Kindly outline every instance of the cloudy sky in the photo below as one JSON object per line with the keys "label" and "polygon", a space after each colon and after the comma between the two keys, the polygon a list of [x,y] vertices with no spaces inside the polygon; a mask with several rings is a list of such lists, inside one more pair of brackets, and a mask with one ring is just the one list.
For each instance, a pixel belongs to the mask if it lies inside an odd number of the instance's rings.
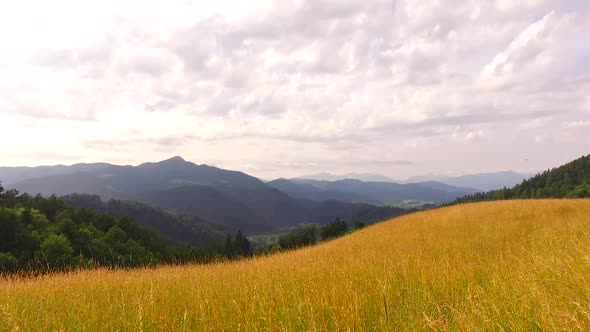
{"label": "cloudy sky", "polygon": [[0,122],[1,126],[0,161],[3,166],[54,164],[100,161],[130,165],[182,155],[187,160],[241,170],[266,178],[329,171],[335,173],[360,172],[380,173],[399,179],[422,174],[455,174],[504,170],[535,171],[560,164],[590,152],[590,2],[586,0],[424,0],[164,1],[48,1],[18,0],[0,4]]}

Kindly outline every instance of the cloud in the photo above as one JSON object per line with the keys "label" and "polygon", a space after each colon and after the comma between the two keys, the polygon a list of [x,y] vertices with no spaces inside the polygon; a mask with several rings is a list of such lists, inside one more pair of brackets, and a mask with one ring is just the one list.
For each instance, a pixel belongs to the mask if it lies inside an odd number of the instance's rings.
{"label": "cloud", "polygon": [[[140,151],[129,162],[167,157],[169,152],[238,168],[242,164],[274,174],[271,159],[280,158],[288,165],[322,169],[320,162],[349,171],[364,171],[369,167],[397,178],[411,172],[431,172],[433,167],[451,168],[454,172],[487,167],[510,168],[509,161],[527,152],[531,164],[549,162],[546,152],[538,148],[540,135],[551,135],[556,143],[572,142],[575,126],[560,124],[589,122],[590,43],[582,38],[590,29],[590,11],[587,6],[567,5],[557,0],[494,1],[474,0],[449,3],[435,0],[411,1],[302,0],[293,2],[260,0],[241,2],[172,1],[164,5],[108,1],[88,7],[72,6],[77,15],[65,15],[66,0],[33,11],[37,21],[25,21],[26,5],[13,4],[17,20],[0,13],[6,50],[0,57],[0,118],[37,129],[61,139],[41,144],[45,150],[59,149],[63,133],[72,132],[68,153],[113,161],[130,158],[130,151]],[[503,154],[505,161],[489,160],[482,156]],[[18,29],[23,38],[12,38],[6,31]],[[566,149],[572,158],[581,150],[573,147]],[[510,144],[508,153],[500,145]]]}
{"label": "cloud", "polygon": [[[590,54],[590,44],[579,41],[578,36],[588,30],[590,26],[587,22],[588,16],[577,13],[564,14],[552,11],[547,14],[521,31],[514,39],[505,50],[497,54],[491,62],[485,66],[482,72],[483,83],[498,88],[517,88],[554,90],[564,88],[556,82],[566,82],[577,77],[576,70]],[[566,88],[570,88],[568,83]]]}
{"label": "cloud", "polygon": [[474,131],[468,132],[465,136],[465,140],[468,141],[474,141],[483,139],[485,136],[484,131],[482,130],[476,130],[478,131]]}

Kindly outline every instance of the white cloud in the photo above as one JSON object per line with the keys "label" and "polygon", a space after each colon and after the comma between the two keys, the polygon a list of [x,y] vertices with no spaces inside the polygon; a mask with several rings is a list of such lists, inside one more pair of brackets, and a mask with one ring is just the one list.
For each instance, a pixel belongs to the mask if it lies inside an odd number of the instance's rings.
{"label": "white cloud", "polygon": [[[106,1],[90,4],[61,0],[45,4],[31,1],[15,2],[0,13],[0,38],[4,43],[0,61],[0,121],[10,124],[11,134],[26,133],[28,140],[0,144],[6,164],[52,163],[75,159],[133,163],[180,154],[197,162],[242,169],[242,165],[264,177],[295,175],[325,170],[337,172],[361,171],[382,172],[395,178],[442,169],[454,172],[520,168],[545,168],[584,153],[585,137],[578,137],[578,146],[562,148],[580,132],[573,124],[590,122],[590,44],[584,36],[590,32],[590,12],[587,6],[566,6],[558,0],[495,1],[479,0],[444,2],[435,0],[413,1],[298,0],[294,2],[258,1],[171,1],[164,4],[154,1]],[[410,160],[416,164],[377,163],[377,160]],[[524,166],[512,163],[526,154],[530,163]],[[53,157],[39,151],[61,151]],[[558,148],[552,160],[547,149]],[[28,156],[14,152],[28,150]]]}
{"label": "white cloud", "polygon": [[491,62],[485,66],[482,72],[483,83],[490,86],[500,88],[526,86],[531,90],[538,88],[555,89],[561,88],[555,81],[567,81],[577,76],[576,71],[581,60],[588,57],[590,53],[589,43],[581,41],[580,37],[590,29],[590,25],[587,23],[588,15],[572,14],[560,14],[552,11],[520,32],[505,50],[497,54]]}

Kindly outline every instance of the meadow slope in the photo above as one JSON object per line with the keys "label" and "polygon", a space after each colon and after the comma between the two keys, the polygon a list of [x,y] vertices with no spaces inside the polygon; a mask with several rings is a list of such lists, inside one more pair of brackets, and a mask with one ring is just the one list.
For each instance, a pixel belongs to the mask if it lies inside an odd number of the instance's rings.
{"label": "meadow slope", "polygon": [[0,279],[0,330],[133,331],[179,330],[184,331],[226,330],[230,331],[385,330],[590,330],[590,200],[536,200],[493,202],[456,206],[405,216],[367,228],[343,238],[314,247],[251,260],[204,266],[165,267],[127,271],[87,271],[20,280]]}

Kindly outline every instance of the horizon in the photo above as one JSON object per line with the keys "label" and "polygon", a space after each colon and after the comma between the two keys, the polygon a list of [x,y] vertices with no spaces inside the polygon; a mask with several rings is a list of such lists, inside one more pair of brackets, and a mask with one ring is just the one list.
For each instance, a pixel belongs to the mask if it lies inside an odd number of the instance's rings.
{"label": "horizon", "polygon": [[[545,170],[561,166],[561,165],[552,166],[548,168],[542,169],[535,172],[524,172],[516,170],[502,170],[483,172],[477,172],[457,174],[443,173],[430,173],[417,175],[404,178],[397,178],[389,176],[385,174],[366,172],[350,172],[336,173],[328,171],[322,171],[314,173],[309,173],[292,176],[280,176],[272,178],[265,178],[244,171],[239,169],[230,169],[207,163],[201,163],[190,160],[180,155],[177,155],[160,160],[154,160],[133,164],[117,164],[99,161],[91,162],[84,162],[68,164],[58,164],[28,165],[10,166],[0,165],[0,168],[28,168],[51,167],[69,167],[84,164],[108,164],[113,166],[130,167],[137,167],[146,164],[160,163],[176,159],[180,159],[184,162],[191,163],[197,165],[202,165],[214,167],[231,171],[239,171],[259,179],[264,182],[282,179],[290,180],[295,179],[311,179],[315,177],[327,176],[332,177],[341,177],[344,179],[357,179],[364,176],[375,176],[387,178],[393,182],[398,182],[403,183],[409,181],[441,181],[445,178],[450,178],[474,175],[509,173],[513,173],[531,176],[541,173]],[[0,177],[0,182],[3,180]],[[345,176],[351,176],[348,178]]]}
{"label": "horizon", "polygon": [[513,171],[532,174],[558,166],[590,153],[590,44],[590,40],[582,38],[590,29],[590,3],[582,0],[543,0],[522,2],[477,0],[446,7],[437,1],[424,1],[418,5],[405,0],[345,1],[328,0],[287,3],[265,0],[237,2],[173,1],[161,4],[142,1],[86,3],[64,0],[42,3],[26,0],[7,4],[0,14],[0,37],[5,42],[0,59],[0,121],[5,139],[0,142],[1,166],[28,166],[105,162],[122,166],[168,159],[170,155],[181,155],[192,162],[245,172],[262,179],[289,178],[324,172],[335,174],[360,173],[381,174],[397,181],[418,176],[459,175]]}

